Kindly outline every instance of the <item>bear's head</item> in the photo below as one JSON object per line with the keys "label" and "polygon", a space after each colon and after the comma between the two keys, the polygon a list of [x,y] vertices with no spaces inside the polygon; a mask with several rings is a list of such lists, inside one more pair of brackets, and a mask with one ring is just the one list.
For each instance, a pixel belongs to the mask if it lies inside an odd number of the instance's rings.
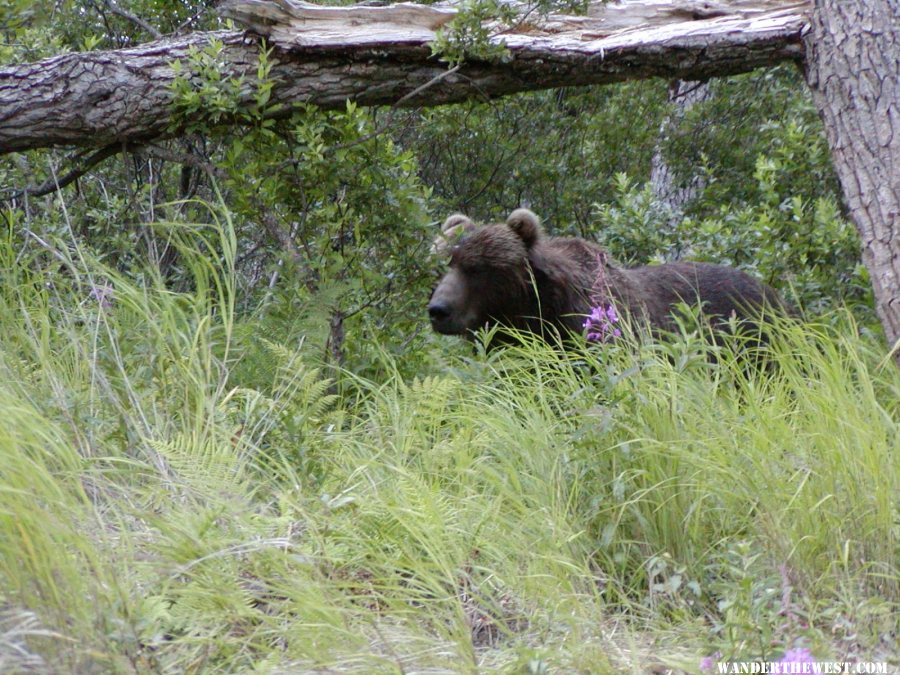
{"label": "bear's head", "polygon": [[435,243],[434,251],[450,253],[449,269],[432,294],[428,309],[432,326],[437,333],[468,336],[486,325],[497,323],[512,327],[522,327],[523,318],[536,314],[535,306],[533,253],[541,240],[542,232],[538,216],[526,209],[517,209],[510,214],[505,223],[478,227],[466,217],[459,214],[451,215],[442,226],[442,244]]}

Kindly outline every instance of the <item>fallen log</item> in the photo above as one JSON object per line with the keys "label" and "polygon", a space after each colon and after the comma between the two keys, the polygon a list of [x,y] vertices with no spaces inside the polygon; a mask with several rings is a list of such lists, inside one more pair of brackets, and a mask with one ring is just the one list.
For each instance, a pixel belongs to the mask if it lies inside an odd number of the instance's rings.
{"label": "fallen log", "polygon": [[522,91],[571,86],[601,84],[656,76],[696,80],[739,73],[787,60],[803,59],[801,36],[807,23],[808,3],[764,0],[730,2],[639,0],[592,6],[585,16],[552,15],[499,29],[493,40],[508,47],[508,58],[492,61],[468,61],[452,71],[431,53],[436,33],[457,14],[452,7],[414,5],[325,7],[284,0],[229,0],[222,11],[249,28],[248,32],[230,31],[204,32],[162,39],[127,49],[64,54],[35,63],[0,66],[0,154],[52,146],[104,147],[113,144],[132,147],[158,137],[176,134],[183,125],[172,104],[175,61],[188,65],[190,54],[214,41],[221,44],[218,61],[222,78],[247,78],[241,96],[252,102],[261,38],[273,49],[271,103],[283,104],[272,116],[288,115],[294,103],[306,102],[325,108],[342,108],[349,100],[361,105],[433,106],[474,98],[492,98]]}

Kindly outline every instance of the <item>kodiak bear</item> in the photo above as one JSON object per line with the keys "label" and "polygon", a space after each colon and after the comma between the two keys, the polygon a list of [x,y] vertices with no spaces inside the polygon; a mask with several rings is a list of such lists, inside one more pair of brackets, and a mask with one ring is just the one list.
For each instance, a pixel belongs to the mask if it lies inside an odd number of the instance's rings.
{"label": "kodiak bear", "polygon": [[478,226],[462,214],[453,214],[444,223],[432,251],[450,254],[450,268],[434,290],[427,308],[432,326],[437,333],[472,337],[479,328],[497,325],[536,334],[551,342],[586,329],[590,340],[605,340],[621,333],[616,325],[622,315],[634,323],[645,322],[653,332],[675,330],[673,311],[680,302],[692,306],[700,304],[702,314],[715,328],[725,328],[734,319],[754,327],[764,312],[790,313],[776,291],[743,272],[727,266],[706,263],[680,262],[632,268],[619,267],[602,247],[580,238],[546,237],[536,214],[522,207],[512,212],[505,223]]}

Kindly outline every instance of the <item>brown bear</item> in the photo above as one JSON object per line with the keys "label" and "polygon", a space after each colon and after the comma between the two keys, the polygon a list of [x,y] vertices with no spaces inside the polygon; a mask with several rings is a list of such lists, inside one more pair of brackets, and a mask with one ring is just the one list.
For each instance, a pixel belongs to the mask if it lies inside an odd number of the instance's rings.
{"label": "brown bear", "polygon": [[[432,250],[450,255],[450,267],[433,292],[427,308],[433,329],[439,333],[472,337],[479,328],[497,325],[536,334],[549,341],[587,330],[589,339],[605,340],[619,334],[620,315],[635,324],[643,321],[654,332],[675,330],[673,311],[680,302],[692,306],[700,304],[702,313],[718,328],[733,325],[733,319],[754,326],[763,312],[787,313],[789,309],[774,290],[743,272],[727,266],[706,263],[680,262],[632,268],[619,267],[602,247],[580,238],[546,237],[536,215],[526,209],[516,209],[504,224],[477,226],[465,216],[454,213],[445,222]],[[501,331],[500,340],[508,341]]]}

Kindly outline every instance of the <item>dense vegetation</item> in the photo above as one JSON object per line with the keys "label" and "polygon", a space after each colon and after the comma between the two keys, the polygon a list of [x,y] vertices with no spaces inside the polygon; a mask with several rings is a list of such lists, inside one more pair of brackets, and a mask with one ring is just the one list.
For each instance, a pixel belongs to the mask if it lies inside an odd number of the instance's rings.
{"label": "dense vegetation", "polygon": [[[805,648],[821,659],[895,662],[900,596],[897,439],[900,374],[885,355],[855,232],[843,213],[820,127],[796,73],[784,68],[721,81],[660,140],[660,126],[671,113],[662,82],[522,95],[501,101],[410,112],[356,109],[330,114],[300,106],[286,122],[267,122],[267,60],[261,59],[254,109],[234,110],[234,83],[217,80],[215,45],[194,58],[204,78],[179,81],[172,95],[190,126],[185,135],[109,161],[64,190],[39,197],[20,192],[69,170],[63,152],[34,152],[0,158],[3,207],[0,275],[0,669],[66,672],[237,670],[595,672],[699,671],[702,658],[777,660],[787,649]],[[422,310],[442,262],[428,255],[437,220],[454,210],[493,220],[521,204],[543,214],[549,230],[602,240],[623,262],[644,262],[681,256],[732,263],[767,279],[804,311],[805,322],[780,326],[766,370],[748,368],[736,343],[712,350],[691,325],[669,343],[641,345],[627,337],[567,357],[536,343],[488,354],[430,333]],[[1,12],[3,60],[31,60],[63,50],[118,46],[149,37],[107,4],[26,4]],[[119,4],[162,31],[208,23],[199,6],[140,0]],[[675,214],[648,182],[658,143],[680,182],[703,186],[684,212]],[[216,127],[216,115],[242,116],[240,129]]]}

